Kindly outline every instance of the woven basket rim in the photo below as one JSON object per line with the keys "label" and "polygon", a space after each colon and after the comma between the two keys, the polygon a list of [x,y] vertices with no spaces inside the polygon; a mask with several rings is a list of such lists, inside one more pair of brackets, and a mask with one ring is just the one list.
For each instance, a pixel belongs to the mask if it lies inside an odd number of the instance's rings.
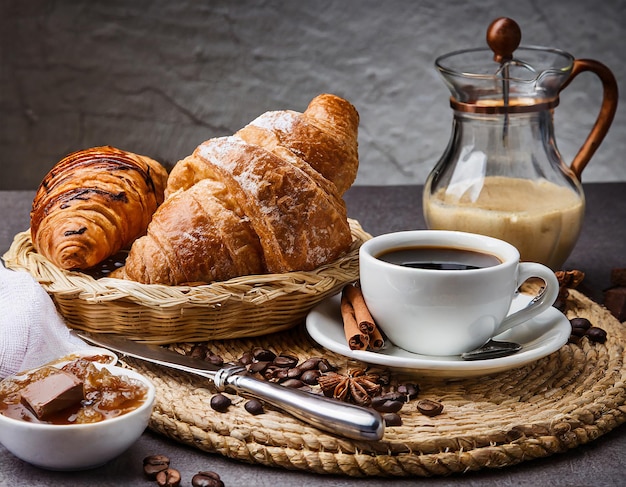
{"label": "woven basket rim", "polygon": [[364,231],[357,220],[348,218],[353,238],[352,246],[344,255],[311,271],[297,271],[279,274],[259,274],[236,277],[225,281],[196,285],[173,286],[158,284],[145,284],[132,281],[106,277],[98,279],[80,272],[62,270],[34,249],[29,230],[17,233],[10,248],[2,257],[7,268],[27,271],[50,293],[61,296],[75,296],[87,302],[98,302],[118,300],[124,300],[141,304],[151,303],[162,308],[192,304],[214,305],[233,299],[244,302],[267,299],[276,294],[290,294],[300,291],[314,293],[317,286],[329,279],[335,281],[343,266],[358,258],[358,252],[362,243],[372,237]]}

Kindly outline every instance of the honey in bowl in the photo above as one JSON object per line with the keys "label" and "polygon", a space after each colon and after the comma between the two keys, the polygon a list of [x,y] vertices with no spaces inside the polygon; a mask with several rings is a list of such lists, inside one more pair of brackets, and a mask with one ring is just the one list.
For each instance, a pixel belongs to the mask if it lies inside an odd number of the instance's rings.
{"label": "honey in bowl", "polygon": [[71,361],[58,368],[50,365],[45,366],[26,373],[7,378],[0,383],[0,414],[15,419],[36,423],[63,425],[93,423],[123,415],[140,407],[147,398],[148,389],[143,383],[130,377],[115,375],[105,368],[97,368],[93,361],[83,357]]}

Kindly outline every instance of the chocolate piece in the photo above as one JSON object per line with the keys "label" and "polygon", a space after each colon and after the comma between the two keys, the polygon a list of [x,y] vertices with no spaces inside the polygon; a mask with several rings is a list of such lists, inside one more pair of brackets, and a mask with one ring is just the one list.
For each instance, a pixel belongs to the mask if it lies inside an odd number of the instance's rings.
{"label": "chocolate piece", "polygon": [[84,397],[83,392],[83,383],[74,375],[59,369],[50,367],[49,372],[44,376],[28,384],[21,392],[21,402],[32,411],[41,420],[54,413],[81,402]]}
{"label": "chocolate piece", "polygon": [[616,288],[611,288],[605,291],[604,296],[604,306],[621,322],[626,321],[626,287],[614,287]]}

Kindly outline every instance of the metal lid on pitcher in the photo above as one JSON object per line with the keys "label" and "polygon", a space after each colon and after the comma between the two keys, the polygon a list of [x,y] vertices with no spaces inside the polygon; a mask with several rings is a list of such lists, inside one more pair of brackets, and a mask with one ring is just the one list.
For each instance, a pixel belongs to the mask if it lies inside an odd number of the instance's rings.
{"label": "metal lid on pitcher", "polygon": [[461,50],[442,55],[436,59],[435,64],[451,92],[451,105],[455,110],[480,113],[493,113],[534,111],[553,107],[558,104],[558,95],[564,84],[570,76],[574,63],[574,57],[568,53],[557,49],[540,47],[520,47],[521,31],[517,23],[510,18],[498,18],[489,25],[486,36],[488,47]]}

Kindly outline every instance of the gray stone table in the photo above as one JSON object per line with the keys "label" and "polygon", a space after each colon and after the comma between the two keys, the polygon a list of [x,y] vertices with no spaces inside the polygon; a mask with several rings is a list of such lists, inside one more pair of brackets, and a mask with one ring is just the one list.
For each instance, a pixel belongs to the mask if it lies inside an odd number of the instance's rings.
{"label": "gray stone table", "polygon": [[[144,486],[153,485],[142,477],[141,460],[149,454],[160,453],[170,456],[174,465],[181,471],[184,485],[190,485],[190,479],[198,470],[209,469],[219,472],[227,486],[327,486],[345,487],[350,486],[367,487],[391,483],[395,485],[468,486],[488,485],[507,486],[622,486],[626,480],[626,426],[622,425],[592,442],[565,453],[498,470],[484,470],[451,477],[425,479],[419,478],[403,479],[361,478],[357,479],[297,472],[239,463],[214,454],[209,454],[181,445],[148,431],[124,454],[102,467],[88,471],[67,473],[41,470],[18,460],[0,446],[0,485],[21,486]],[[581,237],[564,268],[583,270],[586,274],[584,292],[601,303],[603,289],[608,288],[611,268],[626,267],[626,183],[585,184],[587,199],[587,214]],[[346,195],[350,216],[359,220],[368,233],[376,234],[400,230],[425,228],[421,210],[421,186],[389,186],[385,187],[355,186]],[[0,252],[5,253],[16,233],[28,228],[29,212],[33,191],[0,191]]]}

